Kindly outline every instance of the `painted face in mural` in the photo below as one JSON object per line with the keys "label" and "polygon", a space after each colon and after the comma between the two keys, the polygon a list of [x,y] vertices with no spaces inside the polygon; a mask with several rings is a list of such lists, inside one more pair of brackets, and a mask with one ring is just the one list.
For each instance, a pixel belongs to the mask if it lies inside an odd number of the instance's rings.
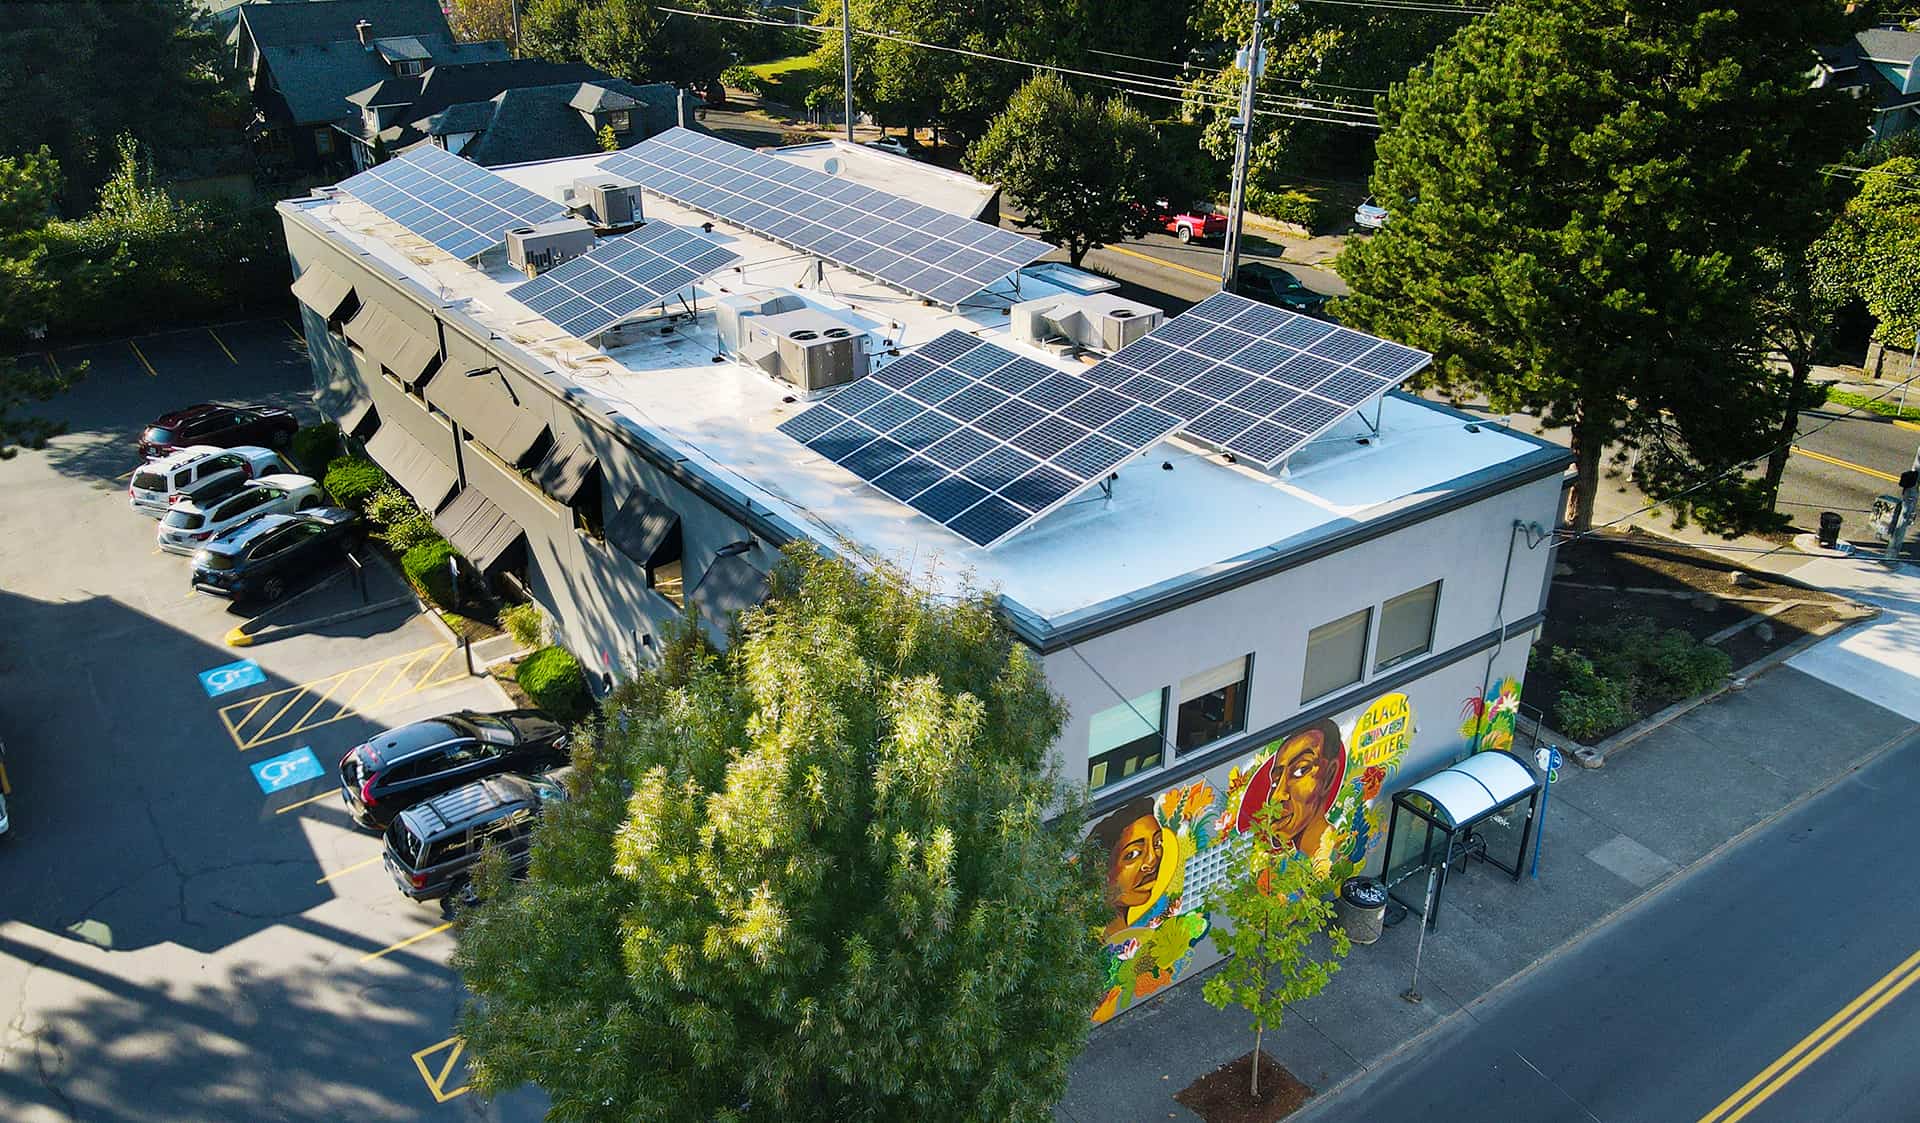
{"label": "painted face in mural", "polygon": [[1310,729],[1290,736],[1279,749],[1275,763],[1275,785],[1273,797],[1277,802],[1276,824],[1287,837],[1297,842],[1324,810],[1332,766],[1326,752],[1325,739],[1318,729]]}
{"label": "painted face in mural", "polygon": [[1150,814],[1135,819],[1126,826],[1112,852],[1109,869],[1108,888],[1110,902],[1121,912],[1147,904],[1152,900],[1164,857],[1164,841],[1158,821]]}

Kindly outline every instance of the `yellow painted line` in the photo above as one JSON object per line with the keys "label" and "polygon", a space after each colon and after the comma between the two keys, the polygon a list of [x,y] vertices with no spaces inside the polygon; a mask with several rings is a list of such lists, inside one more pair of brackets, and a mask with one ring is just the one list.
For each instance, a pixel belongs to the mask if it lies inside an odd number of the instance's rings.
{"label": "yellow painted line", "polygon": [[[221,708],[219,715],[240,752],[290,737],[349,717],[355,704],[375,684],[382,686],[370,704],[381,703],[467,679],[463,667],[439,678],[433,676],[456,649],[452,644],[425,648],[376,661]],[[427,674],[409,685],[406,677],[425,660],[437,657]],[[313,703],[292,721],[283,721],[303,700]],[[339,701],[351,684],[351,692],[337,708],[320,716],[327,703]],[[258,720],[274,702],[281,705],[263,720]]]}
{"label": "yellow painted line", "polygon": [[294,339],[304,342],[304,337],[301,332],[295,329],[291,323],[283,318],[282,322],[287,328]]}
{"label": "yellow painted line", "polygon": [[[361,683],[340,707],[331,720],[337,720],[351,709],[362,693],[378,678],[377,674],[369,673]],[[377,666],[373,669],[377,671]]]}
{"label": "yellow painted line", "polygon": [[1185,272],[1215,282],[1219,282],[1219,274],[1210,273],[1172,262],[1118,245],[1108,245],[1101,248],[1109,251],[1122,254],[1168,268]]}
{"label": "yellow painted line", "polygon": [[1904,429],[1915,431],[1920,431],[1920,422],[1911,421],[1902,419],[1894,419],[1893,424]]}
{"label": "yellow painted line", "polygon": [[332,880],[381,861],[381,854],[335,871],[317,879],[315,884],[324,884]]}
{"label": "yellow painted line", "polygon": [[1916,952],[1898,966],[1871,985],[1703,1117],[1698,1123],[1735,1123],[1744,1117],[1900,994],[1920,980],[1920,950]]}
{"label": "yellow painted line", "polygon": [[329,788],[330,789],[291,804],[275,809],[276,816],[320,801],[331,797],[337,794],[337,789]]}
{"label": "yellow painted line", "polygon": [[[437,1103],[444,1103],[468,1091],[469,1085],[463,1085],[456,1089],[446,1090],[446,1084],[464,1050],[465,1042],[463,1037],[454,1036],[412,1054],[412,1058],[421,1076]],[[437,1075],[429,1069],[426,1058],[441,1049],[448,1049],[448,1056],[444,1064],[440,1065]]]}
{"label": "yellow painted line", "polygon": [[453,926],[453,922],[449,921],[395,943],[377,951],[365,954],[361,958],[361,963],[378,959],[449,929]]}
{"label": "yellow painted line", "polygon": [[1794,445],[1792,452],[1817,461],[1844,468],[1887,482],[1899,483],[1898,476],[1864,466],[1842,459]]}
{"label": "yellow painted line", "polygon": [[232,364],[237,365],[237,359],[221,338],[214,332],[213,328],[207,327],[207,332],[229,359]]}
{"label": "yellow painted line", "polygon": [[63,373],[62,369],[51,351],[42,352],[46,362],[51,371],[56,378],[62,377]]}
{"label": "yellow painted line", "polygon": [[[302,687],[295,690],[284,706],[263,724],[263,730],[271,729],[285,713],[289,710],[308,692],[306,688]],[[260,742],[251,739],[243,749],[252,747]]]}
{"label": "yellow painted line", "polygon": [[157,377],[157,372],[134,341],[128,339],[128,345],[146,370],[150,377]]}

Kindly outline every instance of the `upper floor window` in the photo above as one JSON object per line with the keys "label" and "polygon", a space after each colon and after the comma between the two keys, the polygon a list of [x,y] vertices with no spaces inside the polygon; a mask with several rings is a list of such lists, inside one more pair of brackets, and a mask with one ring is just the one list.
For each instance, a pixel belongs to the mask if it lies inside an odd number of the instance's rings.
{"label": "upper floor window", "polygon": [[1303,703],[1361,681],[1365,672],[1365,655],[1372,614],[1372,608],[1366,608],[1312,629],[1307,642],[1301,699]]}
{"label": "upper floor window", "polygon": [[1089,726],[1088,763],[1088,787],[1097,790],[1157,766],[1162,762],[1167,691],[1163,688],[1129,700],[1092,715]]}
{"label": "upper floor window", "polygon": [[617,133],[627,132],[630,128],[630,112],[623,110],[609,112],[607,120],[610,127]]}
{"label": "upper floor window", "polygon": [[1177,750],[1182,752],[1215,742],[1245,729],[1247,693],[1251,656],[1243,656],[1183,680],[1180,685],[1175,744]]}
{"label": "upper floor window", "polygon": [[1376,671],[1384,670],[1431,651],[1440,583],[1437,581],[1387,600],[1382,606],[1379,632],[1376,642]]}

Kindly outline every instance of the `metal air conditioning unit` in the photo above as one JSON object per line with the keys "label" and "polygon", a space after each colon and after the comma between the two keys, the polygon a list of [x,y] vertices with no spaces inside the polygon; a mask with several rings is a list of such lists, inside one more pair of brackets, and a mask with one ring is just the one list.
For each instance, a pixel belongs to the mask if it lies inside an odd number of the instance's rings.
{"label": "metal air conditioning unit", "polygon": [[567,200],[574,211],[601,228],[633,225],[644,221],[640,184],[630,179],[605,173],[577,179],[567,193]]}
{"label": "metal air conditioning unit", "polygon": [[778,377],[809,393],[849,383],[866,374],[866,333],[826,313],[808,308],[753,316],[741,324],[745,335],[738,353]]}
{"label": "metal air conditioning unit", "polygon": [[1146,335],[1165,320],[1163,310],[1106,293],[1091,293],[1049,297],[1018,303],[1010,310],[1014,337],[1037,346],[1064,344],[1111,353]]}
{"label": "metal air conditioning unit", "polygon": [[590,251],[595,245],[595,232],[589,224],[578,219],[561,219],[555,221],[511,229],[506,233],[507,259],[517,269],[531,277]]}
{"label": "metal air conditioning unit", "polygon": [[745,354],[747,342],[746,324],[751,318],[798,311],[806,306],[797,295],[763,291],[724,295],[716,301],[715,314],[717,327],[724,349],[735,354]]}

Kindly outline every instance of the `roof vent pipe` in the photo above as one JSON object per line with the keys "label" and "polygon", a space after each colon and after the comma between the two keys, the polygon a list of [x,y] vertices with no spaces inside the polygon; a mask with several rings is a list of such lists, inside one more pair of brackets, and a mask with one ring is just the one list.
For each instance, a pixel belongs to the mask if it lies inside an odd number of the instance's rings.
{"label": "roof vent pipe", "polygon": [[355,28],[360,45],[366,50],[372,51],[374,47],[372,33],[372,23],[366,19],[361,19],[356,23]]}

